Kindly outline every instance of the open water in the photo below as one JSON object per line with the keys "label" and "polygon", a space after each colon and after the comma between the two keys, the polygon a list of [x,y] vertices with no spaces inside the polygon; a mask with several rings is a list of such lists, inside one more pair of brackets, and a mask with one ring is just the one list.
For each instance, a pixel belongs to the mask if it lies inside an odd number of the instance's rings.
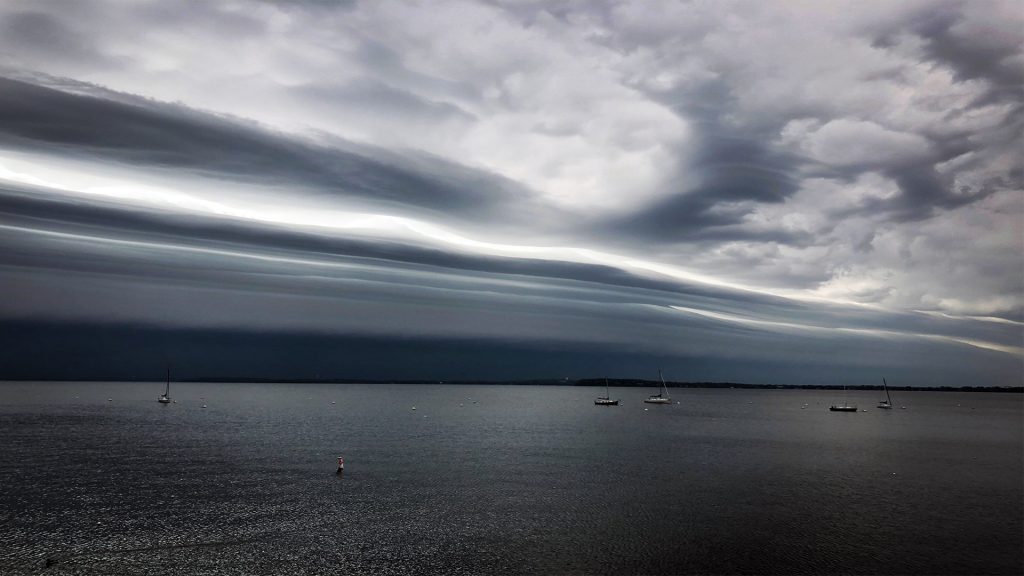
{"label": "open water", "polygon": [[[669,390],[677,405],[643,405],[651,389],[611,389],[623,405],[604,408],[591,403],[604,389],[575,387],[404,385],[172,384],[173,405],[155,402],[164,385],[155,383],[0,383],[0,574],[601,574],[1021,574],[1024,570],[1024,423],[1022,394],[895,392],[893,411],[875,409],[879,392],[850,392],[864,412],[830,413],[827,405],[843,399],[843,391],[747,390]],[[335,476],[337,455],[345,456],[346,474]]]}

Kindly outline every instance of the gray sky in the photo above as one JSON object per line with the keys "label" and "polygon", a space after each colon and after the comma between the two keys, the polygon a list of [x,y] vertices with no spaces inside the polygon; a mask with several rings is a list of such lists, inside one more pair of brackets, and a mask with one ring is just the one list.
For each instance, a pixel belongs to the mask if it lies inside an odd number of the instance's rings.
{"label": "gray sky", "polygon": [[[298,375],[313,359],[283,342],[313,337],[322,356],[334,342],[363,342],[360,355],[382,355],[379,363],[324,363],[331,376],[418,377],[403,363],[419,346],[450,359],[424,368],[422,377],[643,376],[663,364],[677,380],[871,384],[897,373],[901,384],[1020,385],[1024,358],[1024,113],[1024,12],[1018,2],[533,2],[216,2],[7,1],[0,5],[0,337],[0,378],[48,376],[47,334],[63,333],[63,354],[90,357],[59,375],[94,374],[126,354],[186,365],[197,358],[179,344],[186,334],[204,334],[226,345],[222,366],[206,361],[203,370],[233,375],[249,353],[290,350],[273,375]],[[90,328],[136,335],[89,343]]]}

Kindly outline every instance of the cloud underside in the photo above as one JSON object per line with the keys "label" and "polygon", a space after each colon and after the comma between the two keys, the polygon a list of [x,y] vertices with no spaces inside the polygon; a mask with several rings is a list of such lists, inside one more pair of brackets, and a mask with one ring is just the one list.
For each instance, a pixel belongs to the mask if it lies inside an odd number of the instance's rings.
{"label": "cloud underside", "polygon": [[799,301],[746,290],[639,275],[613,266],[447,252],[396,241],[341,239],[316,233],[241,224],[218,218],[139,213],[96,201],[67,204],[39,198],[38,190],[7,187],[0,211],[4,216],[0,231],[6,250],[0,273],[12,298],[0,305],[0,314],[12,319],[64,318],[80,322],[104,322],[265,332],[276,331],[404,337],[479,338],[498,341],[542,341],[612,346],[655,354],[766,361],[795,355],[810,362],[817,353],[854,363],[866,359],[864,350],[892,345],[970,350],[980,356],[1022,354],[1014,342],[1018,324],[945,319],[932,316]]}
{"label": "cloud underside", "polygon": [[[328,335],[316,332],[266,332],[240,329],[186,329],[125,324],[23,322],[13,321],[0,325],[0,360],[4,361],[8,378],[80,379],[84,373],[96,378],[160,380],[166,366],[173,365],[176,378],[330,379],[403,380],[474,380],[556,378],[656,378],[657,368],[663,368],[667,380],[834,385],[876,383],[883,372],[891,385],[982,385],[1003,380],[1007,374],[1020,369],[1020,363],[1004,355],[991,356],[980,370],[971,355],[956,347],[944,348],[936,358],[934,346],[921,347],[912,343],[898,348],[870,344],[856,349],[865,360],[852,356],[838,359],[813,348],[798,363],[789,358],[729,358],[682,353],[661,353],[588,342],[432,337],[386,337],[370,335]],[[59,360],[41,365],[25,360],[41,355],[51,356],[54,349],[65,351]],[[108,361],[112,352],[118,356],[118,362]],[[918,365],[909,365],[907,358],[916,360]]]}

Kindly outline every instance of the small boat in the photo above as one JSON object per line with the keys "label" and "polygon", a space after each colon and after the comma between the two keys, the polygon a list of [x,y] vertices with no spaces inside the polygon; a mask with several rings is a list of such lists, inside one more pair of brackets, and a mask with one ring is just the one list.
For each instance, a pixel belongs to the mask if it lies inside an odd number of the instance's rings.
{"label": "small boat", "polygon": [[846,386],[844,386],[844,401],[842,406],[836,405],[831,405],[829,410],[835,412],[857,412],[858,410],[857,405],[849,406],[846,399]]}
{"label": "small boat", "polygon": [[667,387],[662,376],[662,372],[659,368],[659,377],[661,381],[661,386],[659,394],[649,396],[644,402],[654,404],[671,404],[671,399],[667,393]]}
{"label": "small boat", "polygon": [[886,399],[878,402],[877,408],[882,409],[892,409],[891,397],[890,396],[885,379],[883,377],[883,387],[886,395]]}
{"label": "small boat", "polygon": [[167,372],[165,392],[158,398],[158,402],[164,404],[168,404],[172,401],[169,395],[170,374],[170,370],[168,367]]}
{"label": "small boat", "polygon": [[615,406],[619,405],[619,399],[611,400],[610,395],[607,378],[605,379],[606,387],[606,395],[603,397],[598,397],[594,402],[595,405],[611,406]]}

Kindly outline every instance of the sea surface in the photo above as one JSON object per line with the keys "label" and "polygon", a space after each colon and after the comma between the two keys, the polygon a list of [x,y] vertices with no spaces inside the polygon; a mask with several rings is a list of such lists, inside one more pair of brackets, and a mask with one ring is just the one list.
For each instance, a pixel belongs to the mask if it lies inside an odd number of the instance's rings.
{"label": "sea surface", "polygon": [[[620,407],[593,406],[604,388],[474,385],[172,384],[173,405],[157,404],[163,383],[0,383],[0,574],[617,574],[1024,574],[1024,394],[895,391],[893,411],[875,409],[880,392],[858,391],[847,394],[864,412],[831,413],[828,404],[844,401],[844,391],[670,389],[675,405],[643,405],[651,389],[611,389]],[[345,474],[335,475],[338,455],[345,456]]]}

